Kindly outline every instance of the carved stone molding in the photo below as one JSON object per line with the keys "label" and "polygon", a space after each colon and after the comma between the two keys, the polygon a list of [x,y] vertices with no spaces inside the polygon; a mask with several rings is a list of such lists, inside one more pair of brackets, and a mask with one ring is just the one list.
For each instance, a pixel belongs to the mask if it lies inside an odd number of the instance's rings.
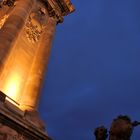
{"label": "carved stone molding", "polygon": [[[50,140],[52,139],[48,137],[47,133],[38,126],[33,122],[29,119],[31,119],[33,114],[35,115],[34,113],[32,114],[29,113],[28,115],[30,116],[26,117],[26,116],[19,114],[13,107],[13,110],[9,110],[6,105],[6,104],[5,100],[4,103],[2,98],[2,101],[0,101],[0,140]],[[5,98],[3,94],[4,93],[0,93],[2,97],[3,98]],[[33,117],[35,117],[34,115]]]}
{"label": "carved stone molding", "polygon": [[49,16],[55,18],[57,22],[58,23],[62,23],[64,19],[62,18],[65,16],[69,14],[75,10],[71,2],[69,1],[71,0],[43,0],[41,1],[45,2],[46,5],[48,10]]}
{"label": "carved stone molding", "polygon": [[26,36],[29,41],[33,43],[37,42],[39,39],[42,32],[42,29],[38,29],[40,28],[38,26],[33,24],[32,21],[29,20],[26,25]]}
{"label": "carved stone molding", "polygon": [[47,22],[46,15],[46,9],[45,9],[41,7],[37,8],[39,9],[36,9],[32,12],[31,13],[28,20],[26,24],[25,31],[26,29],[26,36],[29,41],[33,43],[37,42],[39,39],[43,29]]}

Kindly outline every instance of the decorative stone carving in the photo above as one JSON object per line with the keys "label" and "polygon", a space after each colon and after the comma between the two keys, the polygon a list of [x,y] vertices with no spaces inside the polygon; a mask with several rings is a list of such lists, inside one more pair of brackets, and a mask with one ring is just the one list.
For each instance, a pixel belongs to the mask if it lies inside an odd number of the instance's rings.
{"label": "decorative stone carving", "polygon": [[75,10],[73,5],[72,4],[70,0],[47,0],[46,3],[47,3],[47,7],[50,17],[52,17],[56,19],[57,23],[62,23],[64,20],[63,16],[65,16],[74,11]]}
{"label": "decorative stone carving", "polygon": [[0,9],[3,5],[12,6],[13,6],[15,1],[16,0],[1,0],[0,3]]}
{"label": "decorative stone carving", "polygon": [[27,38],[30,42],[34,43],[38,41],[40,36],[42,32],[42,30],[39,30],[37,25],[34,25],[31,21],[28,21],[27,25],[26,23],[26,34]]}
{"label": "decorative stone carving", "polygon": [[48,1],[47,5],[49,16],[54,18],[57,22],[58,23],[56,24],[61,23],[65,20],[64,19],[62,15],[61,10],[58,8],[60,7],[54,8],[53,5],[51,5]]}
{"label": "decorative stone carving", "polygon": [[37,42],[39,39],[42,32],[42,30],[46,23],[47,22],[46,18],[45,14],[46,16],[46,10],[43,8],[39,8],[37,11],[33,11],[30,15],[28,20],[26,24],[25,31],[26,29],[26,36],[29,41],[33,43]]}
{"label": "decorative stone carving", "polygon": [[9,6],[13,6],[15,1],[16,0],[4,0],[4,4]]}
{"label": "decorative stone carving", "polygon": [[7,126],[2,124],[0,124],[0,140],[25,140],[24,137],[20,134],[19,134],[14,130]]}
{"label": "decorative stone carving", "polygon": [[9,16],[10,15],[5,15],[0,21],[0,30],[2,28],[5,22]]}

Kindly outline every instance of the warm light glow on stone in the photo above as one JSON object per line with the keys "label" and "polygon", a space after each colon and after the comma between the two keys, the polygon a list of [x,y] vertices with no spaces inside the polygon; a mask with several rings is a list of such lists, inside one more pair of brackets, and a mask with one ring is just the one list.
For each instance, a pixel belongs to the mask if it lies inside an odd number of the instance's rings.
{"label": "warm light glow on stone", "polygon": [[10,15],[6,15],[1,19],[0,24],[0,30],[2,28],[5,22],[9,16]]}
{"label": "warm light glow on stone", "polygon": [[19,104],[18,104],[12,100],[10,98],[6,97],[6,100],[11,103],[15,106],[19,107]]}
{"label": "warm light glow on stone", "polygon": [[8,77],[4,86],[2,89],[3,93],[5,93],[7,96],[16,101],[18,100],[18,97],[19,93],[18,92],[20,88],[20,75],[17,73],[15,72],[11,74],[10,77]]}

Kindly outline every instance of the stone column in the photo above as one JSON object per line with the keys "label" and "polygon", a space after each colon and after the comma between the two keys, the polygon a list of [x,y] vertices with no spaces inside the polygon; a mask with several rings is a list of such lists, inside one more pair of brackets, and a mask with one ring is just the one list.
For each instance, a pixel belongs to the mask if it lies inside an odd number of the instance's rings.
{"label": "stone column", "polygon": [[56,24],[56,20],[53,18],[49,17],[47,24],[43,30],[43,32],[39,41],[38,47],[33,62],[28,78],[25,86],[25,90],[24,90],[21,102],[21,108],[24,110],[32,111],[36,111],[38,106],[40,94],[40,91],[44,76],[45,71],[47,66],[50,53],[52,41],[55,31]]}
{"label": "stone column", "polygon": [[2,70],[2,69],[6,63],[6,60],[9,55],[10,51],[14,45],[14,44],[24,25],[33,6],[35,2],[35,0],[19,0],[15,2],[15,6],[9,15],[8,19],[6,21],[3,26],[0,30],[0,75]]}

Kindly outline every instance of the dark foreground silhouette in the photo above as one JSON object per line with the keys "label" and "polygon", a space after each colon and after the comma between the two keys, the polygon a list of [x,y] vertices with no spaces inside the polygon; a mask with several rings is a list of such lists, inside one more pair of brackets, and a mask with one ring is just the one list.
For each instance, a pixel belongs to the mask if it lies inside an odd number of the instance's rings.
{"label": "dark foreground silhouette", "polygon": [[109,140],[130,140],[131,137],[133,133],[134,127],[138,126],[139,124],[140,126],[140,122],[136,121],[132,122],[130,118],[127,116],[123,116],[121,115],[119,116],[115,119],[113,121],[110,128],[109,133],[108,130],[103,126],[101,126],[95,129],[94,133],[96,140],[106,140],[108,137],[109,135]]}

